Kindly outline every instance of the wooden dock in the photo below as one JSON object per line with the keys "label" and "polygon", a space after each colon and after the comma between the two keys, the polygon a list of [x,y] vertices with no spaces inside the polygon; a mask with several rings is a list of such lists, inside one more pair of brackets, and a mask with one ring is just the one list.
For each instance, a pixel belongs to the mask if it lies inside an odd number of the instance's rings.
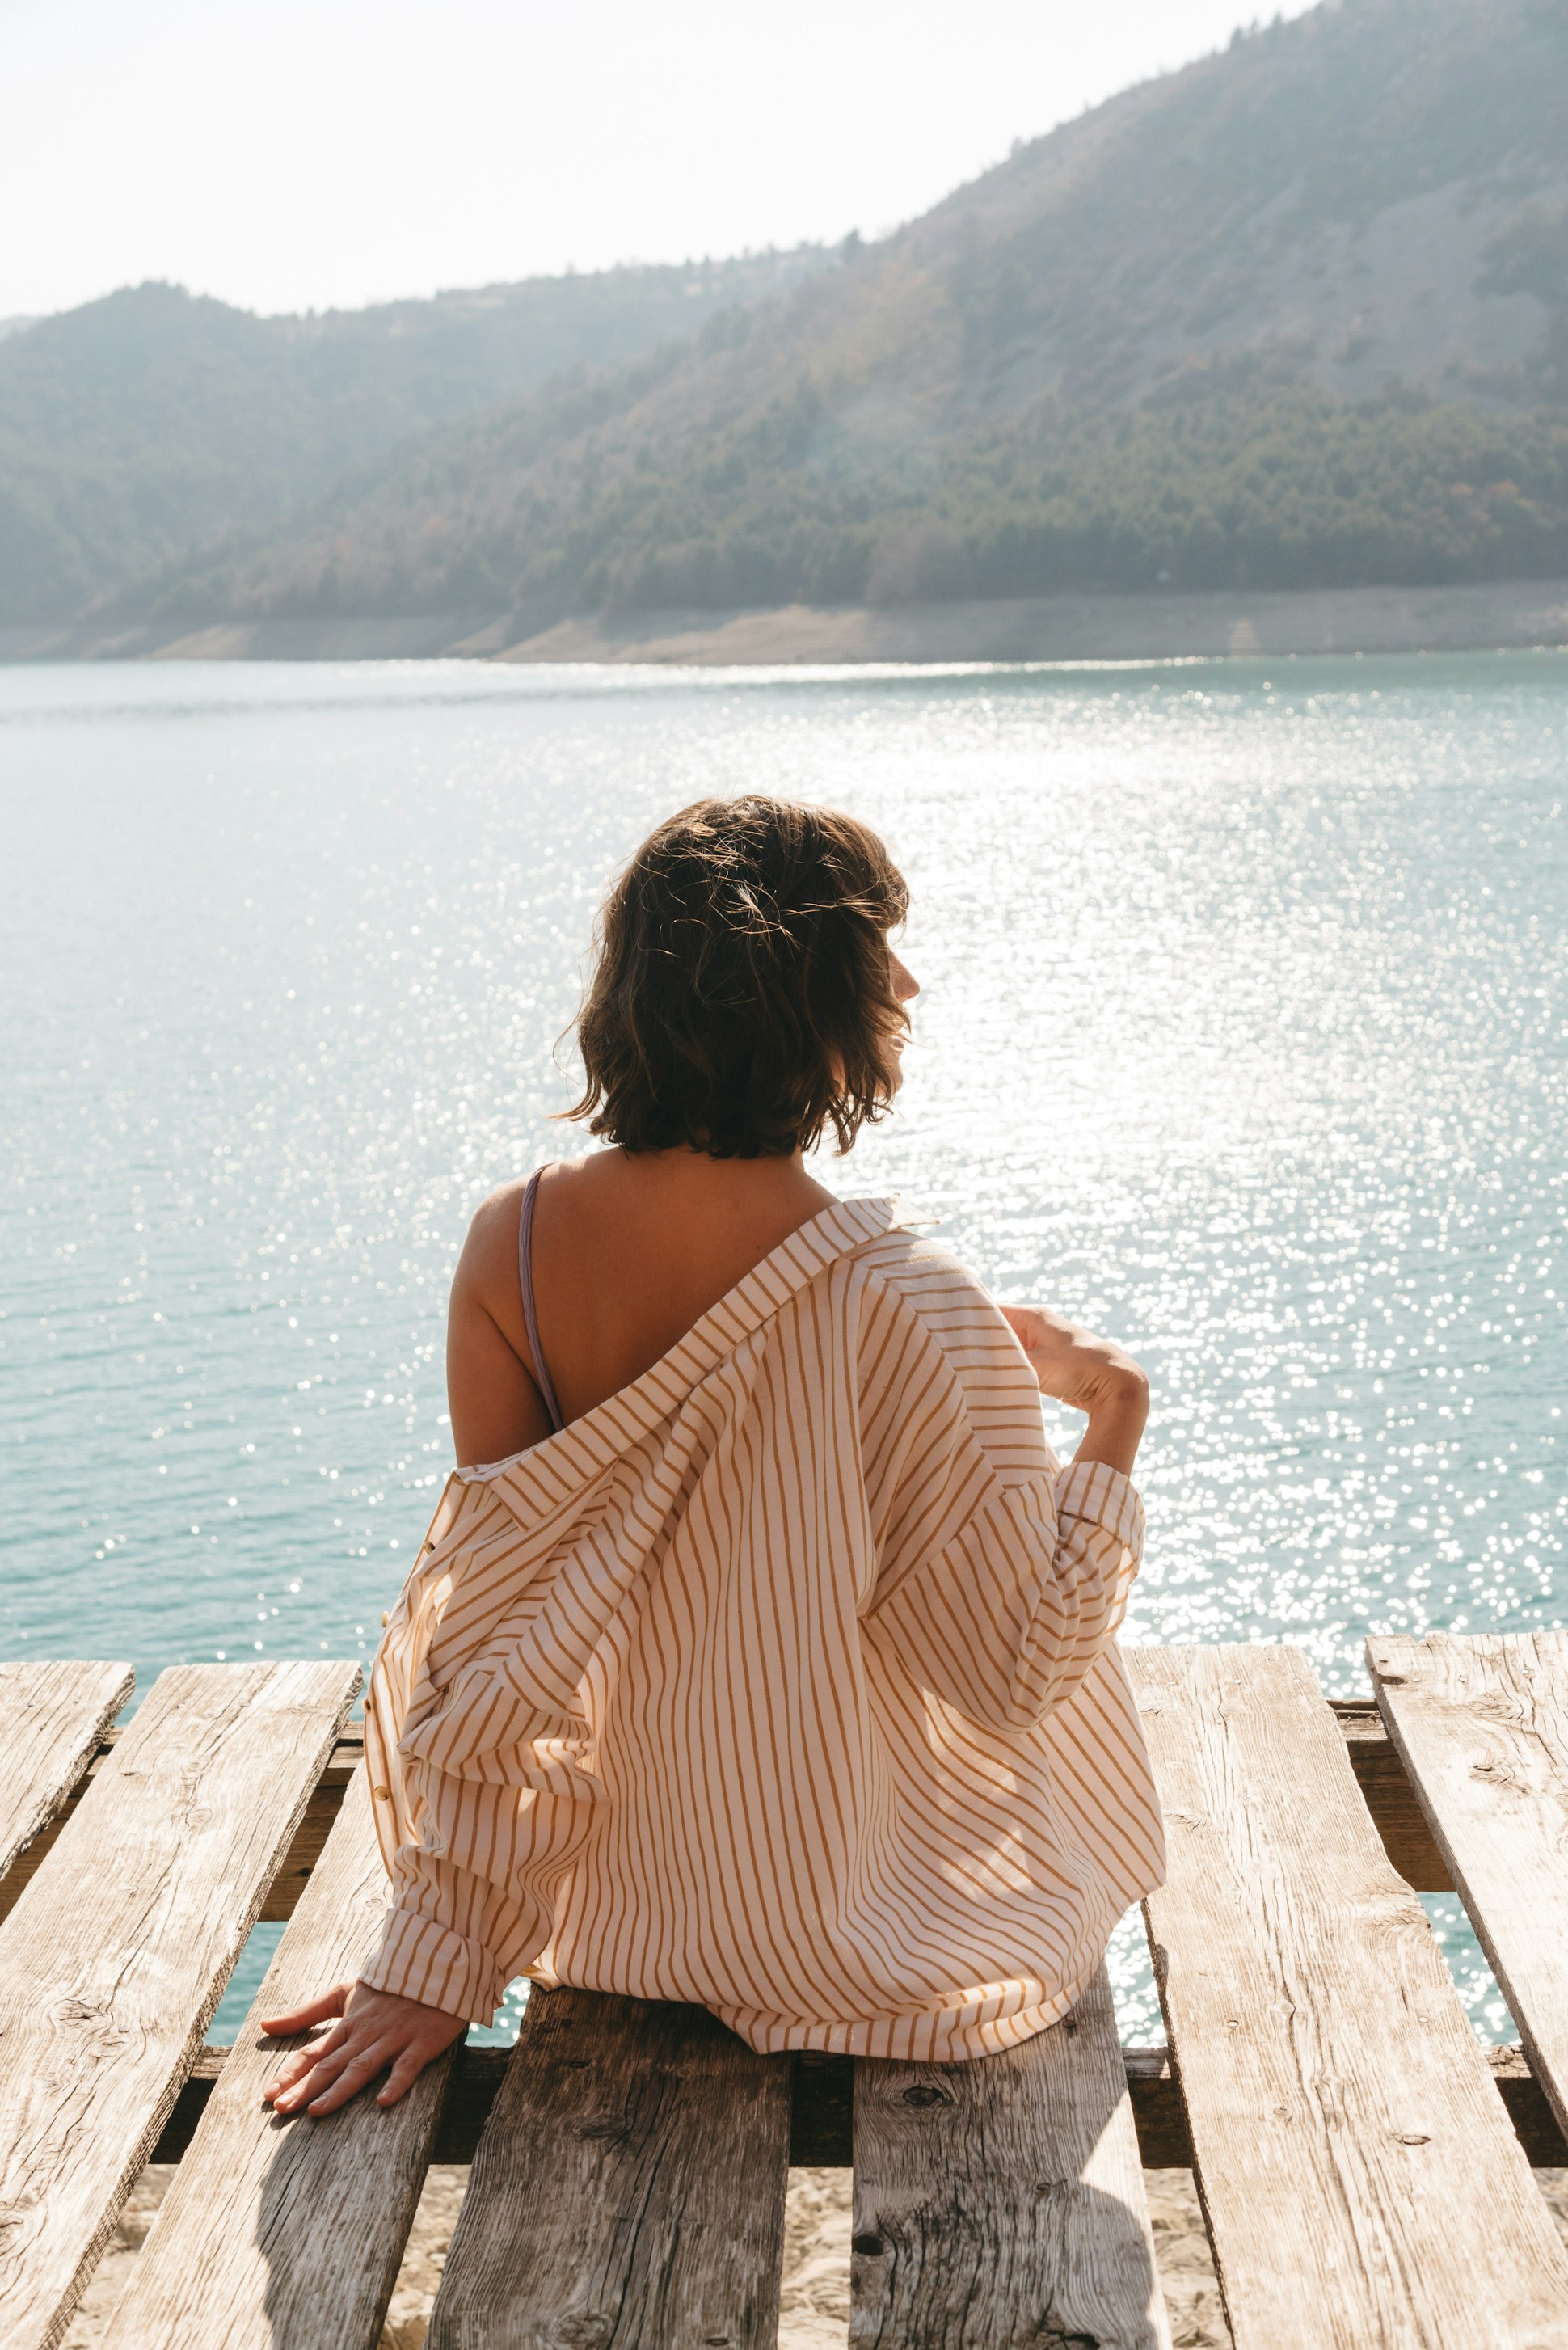
{"label": "wooden dock", "polygon": [[[1568,2262],[1530,2168],[1568,2164],[1568,1634],[1370,1642],[1376,1702],[1328,1706],[1300,1653],[1284,1648],[1144,1648],[1130,1655],[1168,1821],[1169,1879],[1147,1909],[1170,2049],[1123,2050],[1103,1972],[1065,2023],[1005,2054],[961,2066],[753,2054],[703,2012],[564,1991],[532,1998],[515,2050],[454,2049],[389,2113],[360,2100],[326,2121],[276,2119],[259,2099],[279,2052],[248,2028],[232,2050],[205,2049],[203,2035],[253,1922],[287,1919],[257,2011],[285,2008],[355,1969],[386,1895],[351,1708],[360,1676],[346,1662],[177,1667],[162,1674],[123,1733],[111,1727],[131,1688],[127,1667],[81,1663],[0,1667],[0,2350],[49,2350],[59,2339],[137,2174],[150,2158],[181,2166],[108,2325],[108,2350],[373,2350],[429,2163],[473,2164],[427,2339],[439,2350],[766,2350],[776,2337],[785,2177],[791,2163],[854,2167],[854,2350],[1169,2350],[1143,2183],[1146,2168],[1193,2168],[1237,2350],[1568,2350]],[[1486,2052],[1471,2033],[1415,1892],[1458,1889],[1519,2024],[1519,2047]]]}

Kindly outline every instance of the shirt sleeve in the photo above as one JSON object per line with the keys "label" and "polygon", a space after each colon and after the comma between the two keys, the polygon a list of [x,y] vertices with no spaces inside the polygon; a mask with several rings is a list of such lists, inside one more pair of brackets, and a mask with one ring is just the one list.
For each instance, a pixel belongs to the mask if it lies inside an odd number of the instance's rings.
{"label": "shirt sleeve", "polygon": [[483,1859],[504,1849],[505,1815],[516,1808],[516,1792],[499,1785],[467,1784],[399,1752],[385,1718],[386,1695],[373,1682],[366,1713],[366,1754],[378,1833],[391,1884],[391,1902],[358,1978],[369,1987],[403,1996],[484,2025],[490,2023],[510,1981],[532,1962],[547,1934],[547,1921],[537,1900],[519,1897],[515,1887],[484,1873]]}
{"label": "shirt sleeve", "polygon": [[358,1974],[361,1982],[487,2024],[511,1981],[533,1967],[551,1937],[553,1889],[588,1833],[605,1794],[583,1758],[592,1741],[578,1697],[585,1671],[636,1567],[600,1543],[579,1560],[570,1610],[557,1605],[545,1634],[559,1528],[548,1516],[523,1525],[483,1474],[452,1477],[415,1567],[389,1616],[370,1679],[365,1711],[365,1758],[378,1843],[390,1881],[391,1903]]}
{"label": "shirt sleeve", "polygon": [[[358,1978],[370,1988],[411,1999],[476,2023],[490,2024],[506,1985],[485,1929],[483,1890],[459,1870],[437,1870],[399,1888],[395,1905],[386,1916],[379,1943]],[[463,1934],[449,1920],[459,1915],[480,1930]]]}
{"label": "shirt sleeve", "polygon": [[1102,1463],[1074,1463],[996,1487],[952,1539],[878,1589],[863,1620],[863,1635],[909,1678],[981,1726],[1006,1735],[1024,1736],[1073,1695],[1116,1634],[1143,1553],[1144,1506],[1127,1477]]}

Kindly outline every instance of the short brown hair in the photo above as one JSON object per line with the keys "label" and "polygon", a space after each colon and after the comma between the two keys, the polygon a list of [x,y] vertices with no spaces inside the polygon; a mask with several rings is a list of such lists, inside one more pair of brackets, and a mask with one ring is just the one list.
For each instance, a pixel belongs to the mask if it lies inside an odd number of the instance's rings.
{"label": "short brown hair", "polygon": [[908,889],[876,832],[839,811],[751,795],[696,802],[651,834],[610,891],[600,915],[597,960],[576,1029],[587,1085],[570,1117],[590,1119],[590,1129],[631,1151],[690,1146],[717,1158],[783,1155],[814,1145],[831,1125],[841,1152],[888,1107],[898,1083],[897,1050],[908,1023],[892,986],[886,934],[906,913]]}

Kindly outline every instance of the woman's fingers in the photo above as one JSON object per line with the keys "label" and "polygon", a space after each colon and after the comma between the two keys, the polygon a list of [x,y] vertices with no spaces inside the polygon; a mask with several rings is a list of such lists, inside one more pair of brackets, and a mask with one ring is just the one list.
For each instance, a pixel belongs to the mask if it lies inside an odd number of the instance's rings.
{"label": "woman's fingers", "polygon": [[260,2030],[268,2036],[289,2036],[327,2018],[342,2014],[351,1985],[340,1984],[302,2007],[276,2016],[261,2020]]}
{"label": "woman's fingers", "polygon": [[399,2101],[412,2085],[430,2059],[429,2054],[421,2048],[405,2048],[394,2063],[388,2081],[378,2094],[376,2103],[382,2107],[389,2106]]}
{"label": "woman's fingers", "polygon": [[282,2092],[295,2088],[325,2060],[331,2058],[347,2045],[353,2044],[356,2037],[346,2024],[338,2023],[323,2038],[291,2054],[280,2069],[275,2080],[264,2092],[264,2101],[273,2101]]}
{"label": "woman's fingers", "polygon": [[309,2053],[314,2060],[274,2101],[276,2110],[286,2113],[318,2109],[318,2101],[348,2075],[353,2076],[349,2094],[390,2059],[394,2050],[386,2046],[379,2035],[347,2035]]}
{"label": "woman's fingers", "polygon": [[384,2041],[378,2041],[368,2049],[347,2056],[333,2078],[324,2088],[315,2089],[308,2101],[308,2109],[315,2116],[328,2114],[350,2099],[391,2062],[397,2051]]}
{"label": "woman's fingers", "polygon": [[1001,1309],[1023,1347],[1043,1393],[1090,1415],[1106,1405],[1127,1406],[1140,1388],[1147,1393],[1147,1381],[1137,1364],[1115,1342],[1072,1325],[1048,1309],[1005,1305]]}

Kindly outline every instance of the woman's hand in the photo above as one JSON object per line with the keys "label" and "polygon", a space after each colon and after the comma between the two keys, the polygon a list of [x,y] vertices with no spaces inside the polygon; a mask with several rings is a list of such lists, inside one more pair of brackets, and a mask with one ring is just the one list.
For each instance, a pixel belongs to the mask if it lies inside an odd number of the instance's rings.
{"label": "woman's hand", "polygon": [[263,2095],[280,2115],[305,2110],[325,2116],[347,2102],[379,2073],[389,2068],[389,2076],[375,2101],[383,2107],[396,2103],[410,2088],[422,2069],[466,2030],[465,2019],[400,1996],[353,1982],[340,1984],[297,2011],[262,2021],[261,2030],[271,2037],[294,2034],[333,2017],[343,2019],[324,2038],[292,2054]]}
{"label": "woman's hand", "polygon": [[1038,1307],[1003,1305],[1001,1309],[1023,1347],[1043,1392],[1088,1415],[1089,1425],[1074,1458],[1081,1461],[1101,1461],[1129,1475],[1148,1415],[1148,1383],[1139,1365],[1114,1343],[1072,1325],[1060,1316]]}

